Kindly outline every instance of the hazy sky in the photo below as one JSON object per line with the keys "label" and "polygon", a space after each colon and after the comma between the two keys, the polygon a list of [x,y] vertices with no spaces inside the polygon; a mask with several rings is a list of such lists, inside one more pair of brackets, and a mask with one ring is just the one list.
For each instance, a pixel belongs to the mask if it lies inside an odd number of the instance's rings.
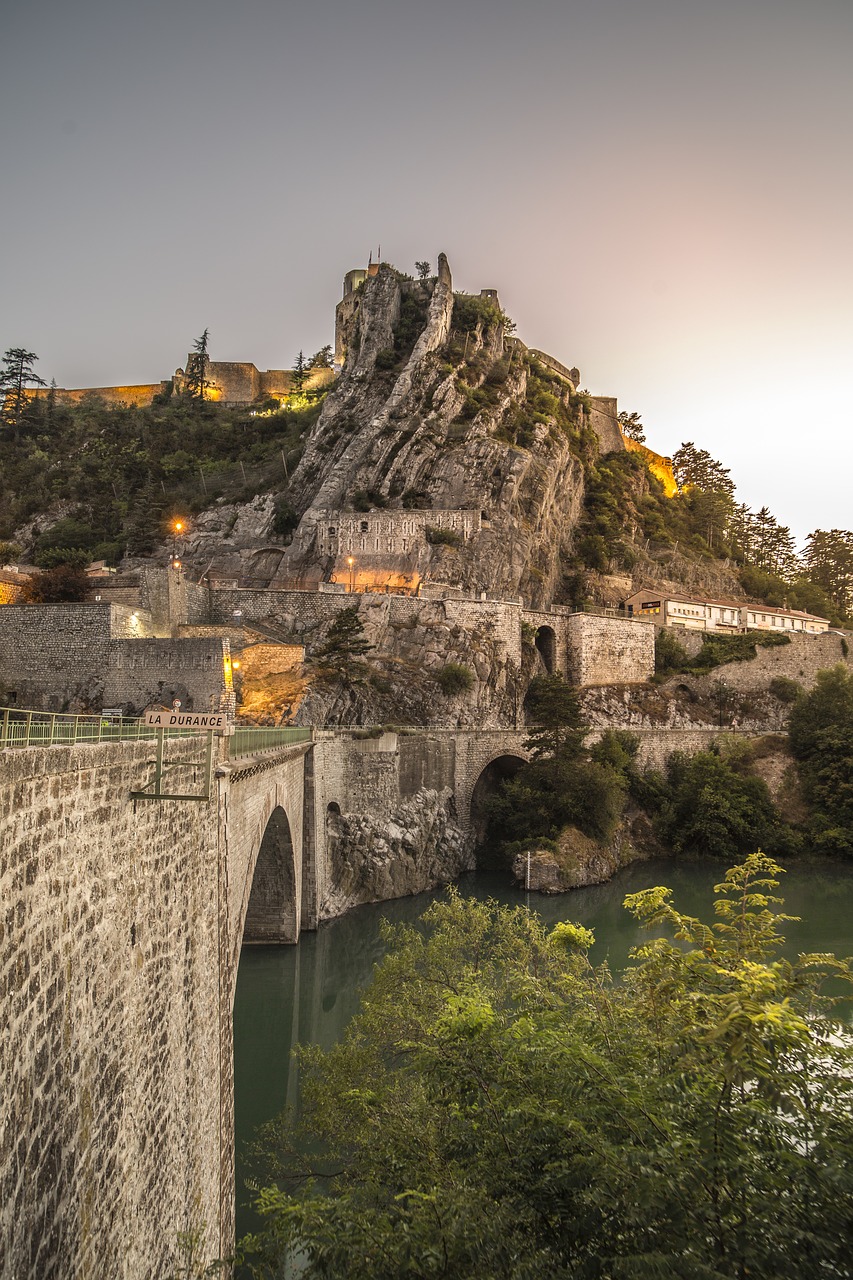
{"label": "hazy sky", "polygon": [[767,505],[801,538],[814,527],[853,526],[853,266],[851,260],[853,2],[849,0],[470,0],[354,0],[285,6],[280,0],[62,0],[6,0],[0,57],[3,199],[1,348],[24,345],[40,354],[39,372],[64,387],[148,381],[170,376],[202,328],[210,328],[212,357],[283,368],[330,340],[343,275],[381,242],[383,258],[410,272],[415,260],[447,252],[457,288],[496,287],[523,340],[581,368],[584,385],[642,414],[650,445],[665,454],[692,439],[730,467],[742,501]]}

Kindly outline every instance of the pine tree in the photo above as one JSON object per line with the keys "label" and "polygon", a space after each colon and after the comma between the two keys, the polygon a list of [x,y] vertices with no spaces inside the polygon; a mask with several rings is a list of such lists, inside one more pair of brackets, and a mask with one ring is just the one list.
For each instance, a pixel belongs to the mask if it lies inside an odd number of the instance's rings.
{"label": "pine tree", "polygon": [[641,415],[637,412],[620,411],[618,414],[618,424],[623,435],[628,438],[640,443],[644,442],[646,438],[641,421]]}
{"label": "pine tree", "polygon": [[0,370],[0,396],[2,400],[0,411],[0,418],[10,428],[13,440],[17,442],[20,438],[21,429],[25,419],[30,397],[27,391],[28,386],[47,386],[46,382],[34,373],[33,366],[38,358],[36,354],[23,348],[11,348],[6,350],[3,360],[3,366]]}
{"label": "pine tree", "polygon": [[208,347],[209,331],[206,327],[202,334],[193,344],[193,351],[187,363],[186,378],[186,387],[190,397],[202,403],[206,398],[206,391],[211,385],[206,376],[209,363]]}
{"label": "pine tree", "polygon": [[293,376],[292,380],[294,391],[298,394],[302,393],[306,379],[308,369],[308,365],[304,357],[303,351],[300,349],[292,368]]}
{"label": "pine tree", "polygon": [[316,653],[316,662],[325,673],[334,678],[349,681],[363,674],[365,667],[363,657],[375,647],[365,639],[363,625],[356,605],[342,609],[330,627],[325,643]]}

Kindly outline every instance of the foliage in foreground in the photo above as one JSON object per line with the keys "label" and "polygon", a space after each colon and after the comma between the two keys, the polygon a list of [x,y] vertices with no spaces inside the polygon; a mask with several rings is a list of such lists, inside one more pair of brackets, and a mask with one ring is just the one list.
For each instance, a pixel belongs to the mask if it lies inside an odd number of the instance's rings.
{"label": "foliage in foreground", "polygon": [[725,875],[712,926],[679,914],[664,887],[628,896],[626,906],[639,920],[674,933],[676,944],[660,936],[635,950],[622,982],[589,962],[590,931],[564,923],[547,932],[535,915],[454,897],[429,909],[426,934],[408,926],[388,930],[395,948],[382,963],[344,1042],[330,1051],[301,1049],[304,1119],[297,1131],[284,1118],[267,1132],[273,1182],[257,1196],[266,1230],[242,1243],[256,1276],[274,1276],[288,1250],[302,1250],[305,1276],[360,1280],[383,1277],[598,1278],[853,1277],[853,1131],[850,1040],[830,1021],[831,1002],[821,993],[829,977],[851,981],[850,965],[825,955],[779,958],[778,866],[759,852]]}

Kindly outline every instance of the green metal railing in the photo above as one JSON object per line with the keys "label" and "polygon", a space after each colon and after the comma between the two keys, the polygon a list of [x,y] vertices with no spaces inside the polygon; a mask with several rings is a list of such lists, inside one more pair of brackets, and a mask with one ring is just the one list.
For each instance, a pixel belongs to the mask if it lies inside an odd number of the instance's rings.
{"label": "green metal railing", "polygon": [[[16,708],[0,708],[0,748],[27,747],[153,739],[157,731],[137,718],[109,717],[101,715],[80,715],[35,711]],[[166,730],[167,737],[184,737],[196,735],[199,730],[185,729]]]}
{"label": "green metal railing", "polygon": [[[45,712],[18,708],[0,708],[0,749],[156,739],[159,731],[168,739],[194,737],[204,733],[197,728],[175,728],[159,730],[137,718]],[[311,728],[286,726],[273,728],[239,728],[227,737],[227,755],[232,759],[285,745],[310,741],[313,733]]]}
{"label": "green metal railing", "polygon": [[239,728],[227,737],[227,753],[230,760],[278,747],[310,741],[314,731],[310,728],[286,726],[274,728]]}

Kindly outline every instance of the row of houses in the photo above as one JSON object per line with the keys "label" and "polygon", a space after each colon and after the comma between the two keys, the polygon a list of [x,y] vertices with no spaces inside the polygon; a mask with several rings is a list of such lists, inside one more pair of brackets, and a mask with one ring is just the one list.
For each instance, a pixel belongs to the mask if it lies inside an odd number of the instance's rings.
{"label": "row of houses", "polygon": [[781,607],[728,600],[716,600],[672,592],[668,593],[646,589],[636,592],[625,601],[627,615],[652,621],[661,625],[696,630],[734,633],[752,630],[767,630],[788,633],[823,634],[831,628],[829,620],[806,612]]}

